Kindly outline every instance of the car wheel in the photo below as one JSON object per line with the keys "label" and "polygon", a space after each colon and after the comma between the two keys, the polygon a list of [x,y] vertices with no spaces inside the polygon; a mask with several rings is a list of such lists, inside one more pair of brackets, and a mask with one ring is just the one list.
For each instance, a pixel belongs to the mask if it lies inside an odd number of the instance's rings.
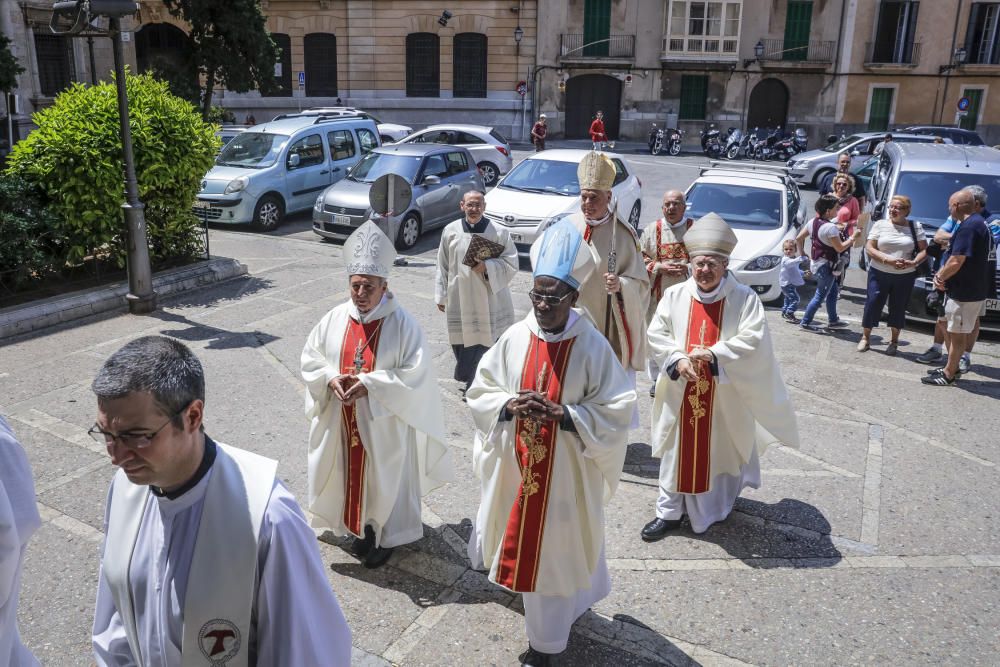
{"label": "car wheel", "polygon": [[417,242],[420,235],[421,225],[420,220],[416,213],[411,212],[402,221],[398,229],[395,244],[396,248],[400,250],[407,250],[413,247]]}
{"label": "car wheel", "polygon": [[820,169],[815,175],[812,183],[813,187],[817,189],[820,187],[820,183],[830,174],[834,173],[835,170],[831,169]]}
{"label": "car wheel", "polygon": [[275,230],[281,225],[284,215],[284,205],[280,198],[273,194],[269,194],[260,198],[254,210],[252,226],[257,230],[266,232]]}
{"label": "car wheel", "polygon": [[641,213],[641,201],[636,201],[630,212],[628,220],[629,224],[633,226],[634,229],[638,231]]}
{"label": "car wheel", "polygon": [[499,177],[499,171],[497,166],[489,162],[482,162],[477,165],[483,179],[484,184],[487,188],[495,185]]}

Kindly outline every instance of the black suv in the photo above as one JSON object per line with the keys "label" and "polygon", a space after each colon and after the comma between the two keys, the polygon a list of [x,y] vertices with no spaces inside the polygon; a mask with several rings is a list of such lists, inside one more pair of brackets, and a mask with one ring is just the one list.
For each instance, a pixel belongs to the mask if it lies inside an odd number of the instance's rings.
{"label": "black suv", "polygon": [[899,132],[907,132],[916,134],[931,135],[939,136],[950,141],[955,144],[974,145],[984,145],[982,138],[974,131],[962,129],[951,126],[937,126],[927,125],[925,126],[912,126],[904,128]]}

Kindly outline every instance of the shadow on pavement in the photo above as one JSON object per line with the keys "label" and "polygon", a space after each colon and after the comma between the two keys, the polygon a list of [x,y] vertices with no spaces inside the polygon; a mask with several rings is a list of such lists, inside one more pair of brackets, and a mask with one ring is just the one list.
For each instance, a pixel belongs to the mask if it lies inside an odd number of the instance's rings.
{"label": "shadow on pavement", "polygon": [[235,332],[192,321],[185,317],[173,314],[167,311],[161,310],[151,316],[166,322],[189,325],[184,329],[160,329],[160,334],[190,343],[196,341],[201,342],[208,341],[207,348],[214,350],[222,350],[259,347],[275,341],[278,337],[257,330],[248,332]]}
{"label": "shadow on pavement", "polygon": [[184,292],[164,298],[161,305],[172,307],[187,307],[210,306],[241,301],[246,297],[255,295],[270,289],[273,285],[273,281],[248,275],[228,280],[206,288]]}

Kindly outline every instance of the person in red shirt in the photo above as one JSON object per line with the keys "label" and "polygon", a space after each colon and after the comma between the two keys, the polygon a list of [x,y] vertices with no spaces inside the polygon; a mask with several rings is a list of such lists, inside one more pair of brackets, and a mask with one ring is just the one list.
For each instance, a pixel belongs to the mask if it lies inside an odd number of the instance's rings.
{"label": "person in red shirt", "polygon": [[545,150],[545,141],[547,133],[547,122],[545,114],[540,114],[538,120],[534,125],[531,131],[532,142],[535,146],[536,153]]}
{"label": "person in red shirt", "polygon": [[607,137],[603,120],[603,112],[599,110],[590,127],[589,133],[593,144],[593,150],[599,150],[603,149],[603,143],[607,141]]}

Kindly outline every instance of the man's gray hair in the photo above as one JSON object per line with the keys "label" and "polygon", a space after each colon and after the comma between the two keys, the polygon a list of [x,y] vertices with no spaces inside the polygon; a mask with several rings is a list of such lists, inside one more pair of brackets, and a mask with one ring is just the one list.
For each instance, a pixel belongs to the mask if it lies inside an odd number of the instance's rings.
{"label": "man's gray hair", "polygon": [[182,427],[182,421],[178,415],[195,399],[205,400],[204,372],[201,363],[191,350],[181,342],[162,336],[145,336],[129,342],[114,353],[103,365],[92,383],[91,388],[100,401],[118,399],[137,392],[149,392],[159,410],[165,415],[171,417],[175,426]]}
{"label": "man's gray hair", "polygon": [[970,185],[965,187],[962,189],[972,194],[976,202],[982,207],[986,207],[988,199],[988,193],[981,185]]}

